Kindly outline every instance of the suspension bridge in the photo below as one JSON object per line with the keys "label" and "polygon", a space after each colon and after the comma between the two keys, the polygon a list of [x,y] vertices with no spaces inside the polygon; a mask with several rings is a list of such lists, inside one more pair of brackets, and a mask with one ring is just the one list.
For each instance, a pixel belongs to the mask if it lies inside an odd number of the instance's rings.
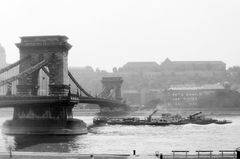
{"label": "suspension bridge", "polygon": [[80,85],[68,69],[68,52],[72,46],[67,42],[68,38],[65,36],[26,36],[21,38],[21,42],[16,44],[20,53],[20,60],[0,70],[0,108],[14,107],[13,118],[14,119],[5,121],[3,125],[3,133],[6,134],[82,134],[87,133],[86,125],[82,120],[73,118],[72,108],[79,103],[85,103],[98,104],[100,108],[100,114],[106,113],[111,114],[118,113],[123,114],[129,111],[129,107],[123,100],[121,93],[121,86],[124,80],[120,77],[103,77],[101,81],[102,83],[102,90],[100,94],[93,96]]}

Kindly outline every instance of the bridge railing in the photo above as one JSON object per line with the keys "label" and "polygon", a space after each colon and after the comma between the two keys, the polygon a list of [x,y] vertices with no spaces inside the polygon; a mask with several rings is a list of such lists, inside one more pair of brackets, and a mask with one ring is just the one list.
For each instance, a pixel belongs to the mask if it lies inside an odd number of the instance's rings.
{"label": "bridge railing", "polygon": [[[184,159],[182,158],[188,159],[186,158],[193,159],[208,159],[212,158],[216,159],[227,158],[232,159],[236,158],[239,159],[238,154],[240,154],[237,150],[219,150],[220,154],[219,153],[213,154],[213,150],[199,150],[195,151],[196,153],[187,154],[191,151],[185,150],[175,150],[171,152],[173,153],[172,155],[170,154],[162,155],[164,154],[160,152],[162,151],[155,151],[155,154],[150,154],[146,156],[154,156],[153,158],[155,157],[160,158],[177,159]],[[137,154],[135,149],[134,151],[133,149],[133,156],[135,156]],[[142,157],[139,158],[143,158],[144,155],[137,155]],[[223,155],[224,152],[230,154]],[[201,154],[201,156],[200,157],[200,153],[207,153],[205,154]],[[183,153],[181,154],[175,155],[177,154],[175,153]]]}
{"label": "bridge railing", "polygon": [[68,95],[69,100],[74,101],[79,101],[80,96],[77,94],[72,94],[72,93]]}
{"label": "bridge railing", "polygon": [[0,101],[17,101],[21,100],[19,101],[24,100],[44,100],[42,99],[49,100],[55,99],[58,100],[68,100],[68,96],[34,96],[30,95],[28,96],[20,95],[20,96],[18,95],[14,96],[16,95],[13,95],[9,96],[0,96]]}
{"label": "bridge railing", "polygon": [[226,156],[228,155],[229,157],[229,153],[232,153],[234,157],[237,155],[234,155],[238,152],[235,150],[219,150],[219,151],[221,154],[222,158],[225,157],[224,154],[225,152]]}

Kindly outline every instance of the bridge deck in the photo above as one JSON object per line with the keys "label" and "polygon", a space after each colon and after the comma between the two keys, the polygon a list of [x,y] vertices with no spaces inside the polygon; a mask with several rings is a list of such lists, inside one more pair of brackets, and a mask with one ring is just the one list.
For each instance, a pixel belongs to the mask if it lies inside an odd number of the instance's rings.
{"label": "bridge deck", "polygon": [[67,96],[25,96],[21,95],[21,96],[16,95],[12,95],[10,96],[0,96],[0,108],[9,107],[13,107],[13,105],[16,106],[30,104],[35,104],[52,103],[65,102],[76,103],[74,104],[81,103],[102,104],[110,104],[114,105],[118,104],[120,105],[124,104],[120,101],[105,99],[101,98],[89,97],[80,97],[75,95]]}

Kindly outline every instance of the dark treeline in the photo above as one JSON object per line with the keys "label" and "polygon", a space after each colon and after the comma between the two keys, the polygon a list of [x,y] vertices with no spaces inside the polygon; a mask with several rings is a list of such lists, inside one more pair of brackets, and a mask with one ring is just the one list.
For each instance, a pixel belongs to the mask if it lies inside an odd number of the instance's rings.
{"label": "dark treeline", "polygon": [[198,107],[203,108],[240,108],[240,93],[236,91],[230,90],[220,90],[222,91],[217,91],[214,93],[208,94],[210,95],[205,95],[198,99]]}

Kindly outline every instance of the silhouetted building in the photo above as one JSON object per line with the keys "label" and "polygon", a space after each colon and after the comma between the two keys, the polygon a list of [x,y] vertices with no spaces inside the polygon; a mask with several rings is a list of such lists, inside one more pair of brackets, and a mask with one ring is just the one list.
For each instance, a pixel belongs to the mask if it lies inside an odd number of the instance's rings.
{"label": "silhouetted building", "polygon": [[172,61],[167,58],[166,59],[161,65],[160,65],[155,62],[129,62],[122,67],[121,72],[141,72],[145,73],[150,72],[172,71],[216,71],[225,71],[226,69],[226,65],[224,62],[220,61]]}
{"label": "silhouetted building", "polygon": [[8,65],[6,61],[6,56],[4,47],[0,44],[0,68],[3,68],[7,66]]}
{"label": "silhouetted building", "polygon": [[161,69],[164,71],[225,71],[226,69],[226,64],[224,62],[220,61],[171,61],[167,58],[161,65]]}
{"label": "silhouetted building", "polygon": [[69,67],[69,70],[73,75],[76,79],[79,78],[87,77],[91,77],[95,75],[95,73],[92,67],[91,66],[88,66],[84,67]]}
{"label": "silhouetted building", "polygon": [[123,98],[126,102],[127,101],[128,104],[133,105],[140,105],[141,103],[141,93],[139,91],[135,90],[123,90],[122,93]]}
{"label": "silhouetted building", "polygon": [[122,72],[158,72],[160,70],[160,66],[155,62],[129,62],[122,67]]}
{"label": "silhouetted building", "polygon": [[143,105],[152,100],[158,100],[158,99],[162,100],[163,96],[162,98],[162,91],[158,89],[149,89],[145,88],[140,91],[134,90],[123,90],[122,93],[123,91],[122,95],[125,101],[126,100],[129,104],[134,105]]}
{"label": "silhouetted building", "polygon": [[154,100],[158,100],[158,99],[162,100],[162,91],[159,89],[150,89],[144,88],[146,89],[142,89],[141,92],[141,103],[144,104],[150,101]]}

